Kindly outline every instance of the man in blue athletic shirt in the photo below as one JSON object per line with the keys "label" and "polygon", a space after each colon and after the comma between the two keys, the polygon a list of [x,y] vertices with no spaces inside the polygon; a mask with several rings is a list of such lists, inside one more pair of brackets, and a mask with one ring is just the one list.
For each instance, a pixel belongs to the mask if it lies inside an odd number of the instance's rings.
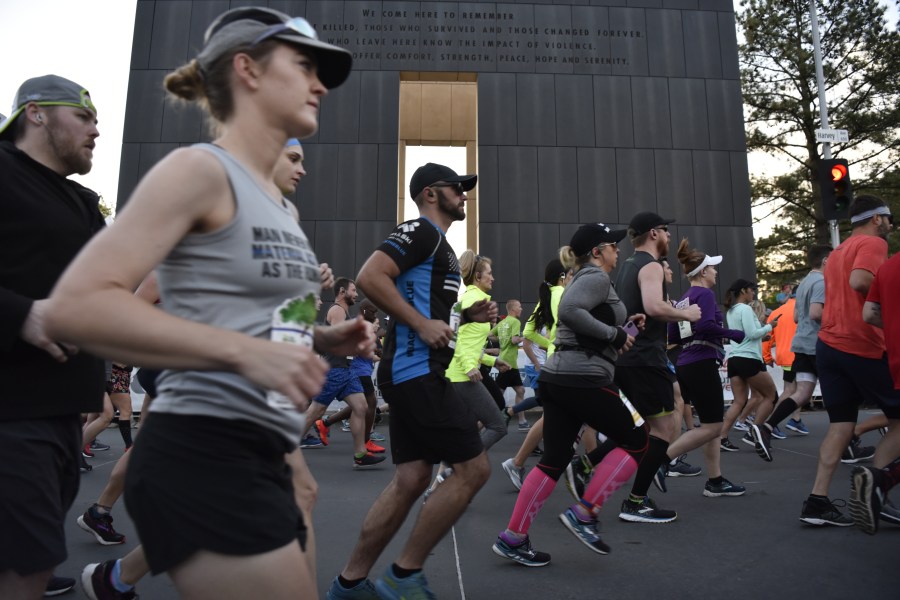
{"label": "man in blue athletic shirt", "polygon": [[[482,301],[455,315],[454,311],[461,280],[457,260],[444,234],[452,223],[465,219],[466,192],[476,186],[476,175],[458,175],[446,166],[429,163],[416,170],[410,182],[410,195],[420,210],[420,218],[400,224],[376,250],[361,269],[356,282],[368,298],[392,317],[378,371],[379,388],[391,408],[390,435],[392,457],[396,467],[394,478],[373,505],[364,522],[361,535],[347,565],[329,588],[328,599],[364,599],[409,597],[412,592],[429,591],[422,569],[426,557],[459,517],[489,476],[490,467],[480,440],[475,417],[455,392],[443,374],[453,355],[452,345],[459,325],[471,321],[486,322],[497,315],[497,303]],[[433,465],[442,461],[452,466],[454,473],[426,502],[400,555],[373,586],[366,576],[431,480]]]}

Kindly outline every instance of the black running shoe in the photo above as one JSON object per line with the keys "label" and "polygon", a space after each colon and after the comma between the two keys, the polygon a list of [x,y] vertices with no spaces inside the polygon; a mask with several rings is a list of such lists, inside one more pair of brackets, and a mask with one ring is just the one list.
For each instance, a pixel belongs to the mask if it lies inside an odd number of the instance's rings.
{"label": "black running shoe", "polygon": [[536,551],[532,548],[528,535],[519,543],[514,545],[505,541],[501,535],[497,539],[492,547],[493,552],[499,556],[509,559],[529,567],[540,567],[549,564],[551,558],[549,554],[544,552]]}
{"label": "black running shoe", "polygon": [[832,501],[828,499],[822,500],[815,498],[809,498],[804,502],[800,520],[805,523],[816,526],[832,526],[845,527],[854,525],[854,520],[842,513],[838,508],[847,505],[843,501],[839,500]]}

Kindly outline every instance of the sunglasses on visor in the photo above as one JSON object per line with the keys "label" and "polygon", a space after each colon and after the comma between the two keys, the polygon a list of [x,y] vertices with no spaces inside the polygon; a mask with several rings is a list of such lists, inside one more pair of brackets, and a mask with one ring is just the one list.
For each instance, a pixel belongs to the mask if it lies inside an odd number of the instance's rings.
{"label": "sunglasses on visor", "polygon": [[310,39],[318,40],[317,33],[310,23],[305,19],[301,17],[295,17],[287,21],[274,25],[266,29],[252,41],[251,46],[255,46],[269,38],[273,37],[287,31],[292,31]]}

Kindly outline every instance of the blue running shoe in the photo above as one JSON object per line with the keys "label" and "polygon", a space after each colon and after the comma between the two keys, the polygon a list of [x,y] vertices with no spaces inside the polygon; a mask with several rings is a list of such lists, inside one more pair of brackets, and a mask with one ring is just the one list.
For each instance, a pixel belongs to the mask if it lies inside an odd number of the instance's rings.
{"label": "blue running shoe", "polygon": [[370,440],[377,442],[382,442],[386,439],[384,435],[378,432],[371,432],[370,435]]}
{"label": "blue running shoe", "polygon": [[384,600],[436,600],[436,595],[429,589],[425,576],[421,571],[405,578],[399,578],[394,575],[392,567],[389,566],[382,577],[376,581],[375,588],[380,598]]}
{"label": "blue running shoe", "polygon": [[787,435],[782,432],[778,426],[774,426],[772,431],[771,433],[771,437],[781,440],[786,439]]}
{"label": "blue running shoe", "polygon": [[323,448],[324,446],[323,442],[319,438],[312,435],[308,435],[302,439],[300,446],[301,449],[310,449]]}
{"label": "blue running shoe", "polygon": [[809,431],[805,424],[800,420],[795,420],[792,418],[786,422],[786,428],[796,433],[803,435],[808,435]]}
{"label": "blue running shoe", "polygon": [[344,588],[339,582],[336,576],[327,593],[326,600],[379,600],[380,598],[376,591],[374,586],[369,579],[366,579],[352,588],[348,589]]}
{"label": "blue running shoe", "polygon": [[598,531],[599,524],[596,519],[586,522],[582,521],[570,507],[563,513],[558,516],[560,520],[566,528],[570,531],[584,544],[593,551],[602,555],[609,554],[611,549],[601,538]]}

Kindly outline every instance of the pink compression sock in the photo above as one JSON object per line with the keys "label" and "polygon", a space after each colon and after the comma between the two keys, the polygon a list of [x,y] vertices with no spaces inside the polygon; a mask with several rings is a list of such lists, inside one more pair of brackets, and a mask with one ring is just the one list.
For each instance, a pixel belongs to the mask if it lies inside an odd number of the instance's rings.
{"label": "pink compression sock", "polygon": [[531,524],[547,499],[555,488],[557,482],[551,478],[538,468],[533,468],[524,481],[516,502],[512,516],[509,522],[508,529],[519,534],[527,534]]}
{"label": "pink compression sock", "polygon": [[593,505],[597,511],[612,494],[630,480],[637,469],[638,462],[625,451],[620,448],[615,448],[607,454],[599,464],[595,467],[593,475],[586,489],[583,497],[585,501]]}

